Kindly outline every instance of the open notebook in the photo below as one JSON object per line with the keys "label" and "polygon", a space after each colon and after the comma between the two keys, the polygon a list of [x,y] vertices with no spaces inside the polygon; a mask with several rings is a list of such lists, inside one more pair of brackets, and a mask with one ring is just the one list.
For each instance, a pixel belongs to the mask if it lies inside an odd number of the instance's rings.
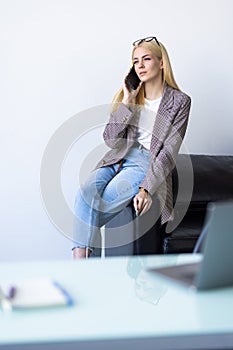
{"label": "open notebook", "polygon": [[73,304],[73,300],[71,296],[63,286],[59,283],[48,278],[41,278],[37,279],[31,279],[21,280],[13,282],[2,283],[0,282],[0,301],[2,309],[11,309],[38,308],[60,306],[69,306]]}

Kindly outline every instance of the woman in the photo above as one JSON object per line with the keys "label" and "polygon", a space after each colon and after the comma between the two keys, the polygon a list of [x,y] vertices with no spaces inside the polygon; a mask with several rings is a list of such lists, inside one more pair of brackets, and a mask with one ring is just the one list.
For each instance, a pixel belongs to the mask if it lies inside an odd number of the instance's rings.
{"label": "woman", "polygon": [[75,222],[73,257],[77,259],[89,256],[95,247],[100,247],[100,238],[99,229],[129,204],[133,200],[136,215],[141,215],[147,212],[152,204],[152,195],[156,194],[159,199],[161,208],[161,220],[162,224],[172,219],[172,170],[175,165],[175,160],[186,130],[191,102],[190,97],[180,91],[175,81],[167,52],[163,44],[154,37],[149,37],[133,42],[132,61],[136,73],[140,80],[139,86],[134,90],[130,90],[124,81],[123,86],[113,99],[113,110],[103,135],[105,142],[110,149],[99,163],[86,182],[79,190],[76,199],[75,206],[76,224]]}

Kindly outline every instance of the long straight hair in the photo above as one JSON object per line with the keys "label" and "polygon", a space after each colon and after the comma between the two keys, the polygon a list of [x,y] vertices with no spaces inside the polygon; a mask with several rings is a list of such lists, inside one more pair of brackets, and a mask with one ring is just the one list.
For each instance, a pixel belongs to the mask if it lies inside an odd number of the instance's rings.
{"label": "long straight hair", "polygon": [[[175,80],[172,69],[169,57],[167,51],[164,46],[160,41],[158,46],[155,40],[153,40],[149,42],[144,41],[142,42],[138,45],[134,46],[132,53],[132,65],[133,63],[133,57],[135,49],[139,47],[144,47],[152,52],[159,60],[162,59],[163,63],[163,67],[162,74],[163,82],[166,82],[168,85],[177,90],[180,90]],[[143,84],[136,97],[132,102],[132,105],[144,105],[145,103],[144,89]],[[117,104],[121,103],[124,97],[123,88],[120,88],[120,89],[115,95],[112,102],[113,106],[113,110],[117,109]]]}

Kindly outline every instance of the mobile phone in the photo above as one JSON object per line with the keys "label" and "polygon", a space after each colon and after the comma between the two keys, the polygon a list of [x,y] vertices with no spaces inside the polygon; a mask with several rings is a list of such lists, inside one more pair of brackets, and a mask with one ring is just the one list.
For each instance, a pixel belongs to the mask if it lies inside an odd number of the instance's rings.
{"label": "mobile phone", "polygon": [[133,65],[125,79],[125,82],[127,87],[129,91],[134,90],[136,90],[139,85],[140,81],[140,80],[137,75],[135,71],[135,69]]}

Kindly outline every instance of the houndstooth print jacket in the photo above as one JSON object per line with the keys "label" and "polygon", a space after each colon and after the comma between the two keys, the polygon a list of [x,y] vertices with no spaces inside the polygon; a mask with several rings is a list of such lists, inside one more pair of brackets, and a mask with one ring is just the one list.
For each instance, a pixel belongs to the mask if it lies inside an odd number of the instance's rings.
{"label": "houndstooth print jacket", "polygon": [[[184,137],[187,126],[191,103],[190,97],[184,93],[173,88],[166,84],[165,85],[164,91],[155,120],[151,139],[149,168],[145,177],[139,186],[144,188],[153,196],[156,192],[161,204],[161,224],[173,219],[173,212],[172,171],[175,166],[176,158],[180,147]],[[121,103],[116,111],[111,114],[109,121],[105,128],[103,135],[106,145],[111,148],[105,155],[97,165],[96,168],[110,165],[118,162],[124,158],[129,150],[135,142],[137,138],[138,124],[140,113],[140,106],[129,107]]]}

